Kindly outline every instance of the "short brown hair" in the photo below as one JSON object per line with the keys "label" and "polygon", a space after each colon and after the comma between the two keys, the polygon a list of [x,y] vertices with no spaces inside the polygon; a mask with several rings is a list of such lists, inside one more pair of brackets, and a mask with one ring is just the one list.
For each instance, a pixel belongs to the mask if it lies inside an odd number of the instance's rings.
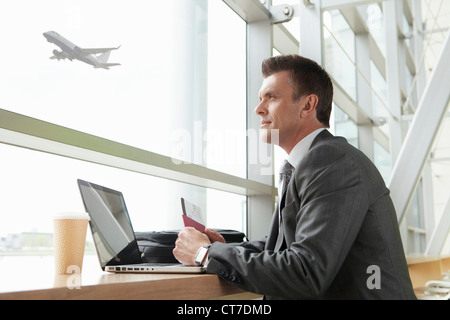
{"label": "short brown hair", "polygon": [[322,67],[313,60],[297,55],[282,55],[269,58],[263,61],[262,68],[263,77],[266,78],[276,73],[284,71],[290,71],[290,84],[294,90],[294,100],[297,100],[306,95],[313,94],[317,95],[319,100],[316,109],[318,120],[327,127],[330,127],[329,121],[332,109],[333,91],[333,86],[329,75]]}

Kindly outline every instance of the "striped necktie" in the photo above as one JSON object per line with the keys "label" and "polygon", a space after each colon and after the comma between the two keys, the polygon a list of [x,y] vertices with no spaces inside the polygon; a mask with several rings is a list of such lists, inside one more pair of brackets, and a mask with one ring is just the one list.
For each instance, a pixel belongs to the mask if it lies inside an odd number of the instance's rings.
{"label": "striped necktie", "polygon": [[285,193],[293,172],[295,168],[286,160],[284,160],[280,169],[280,177],[279,188],[281,189],[281,193],[279,195],[278,209],[279,231],[277,240],[275,248],[275,252],[276,251],[280,250],[284,243],[284,235],[282,221],[282,217],[281,212],[284,206]]}
{"label": "striped necktie", "polygon": [[285,193],[293,172],[294,171],[294,167],[286,160],[284,160],[280,169],[280,176],[279,187],[280,185],[282,191],[280,195],[282,198],[284,194]]}

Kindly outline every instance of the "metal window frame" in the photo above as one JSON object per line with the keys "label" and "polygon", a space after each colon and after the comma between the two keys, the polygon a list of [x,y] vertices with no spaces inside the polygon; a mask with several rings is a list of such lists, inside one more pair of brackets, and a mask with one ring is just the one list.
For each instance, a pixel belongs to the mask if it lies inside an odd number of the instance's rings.
{"label": "metal window frame", "polygon": [[277,192],[269,185],[230,175],[198,165],[183,162],[176,159],[92,135],[51,123],[26,116],[9,111],[0,109],[0,142],[11,145],[71,158],[145,174],[194,185],[249,196],[266,194],[271,195]]}

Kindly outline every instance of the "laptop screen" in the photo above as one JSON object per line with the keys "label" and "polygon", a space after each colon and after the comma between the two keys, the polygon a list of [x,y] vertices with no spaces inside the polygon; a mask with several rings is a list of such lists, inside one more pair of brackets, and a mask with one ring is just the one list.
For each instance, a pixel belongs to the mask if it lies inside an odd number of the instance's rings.
{"label": "laptop screen", "polygon": [[85,208],[90,217],[90,226],[97,253],[103,271],[106,266],[142,263],[141,256],[129,216],[122,193],[114,190],[81,180],[77,180]]}

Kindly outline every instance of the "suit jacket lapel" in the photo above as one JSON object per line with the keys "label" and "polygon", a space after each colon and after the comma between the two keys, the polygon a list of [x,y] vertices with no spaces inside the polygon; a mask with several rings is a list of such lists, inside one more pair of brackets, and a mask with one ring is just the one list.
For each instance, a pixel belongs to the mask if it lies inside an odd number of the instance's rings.
{"label": "suit jacket lapel", "polygon": [[[276,225],[272,225],[272,229],[271,232],[277,232],[276,243],[275,241],[274,251],[279,251],[286,245],[285,234],[284,230],[286,226],[285,225],[285,221],[280,221],[278,215],[278,211],[276,211]],[[332,138],[333,136],[328,130],[324,130],[320,133],[319,133],[312,143],[310,149],[316,144],[322,140]],[[283,210],[285,206],[286,202],[286,196],[287,192],[283,192],[279,205],[281,209],[280,212],[280,219],[283,215]],[[292,175],[292,177],[295,175],[298,168],[296,168]],[[272,238],[272,241],[276,240]],[[286,189],[287,191],[287,186]]]}

